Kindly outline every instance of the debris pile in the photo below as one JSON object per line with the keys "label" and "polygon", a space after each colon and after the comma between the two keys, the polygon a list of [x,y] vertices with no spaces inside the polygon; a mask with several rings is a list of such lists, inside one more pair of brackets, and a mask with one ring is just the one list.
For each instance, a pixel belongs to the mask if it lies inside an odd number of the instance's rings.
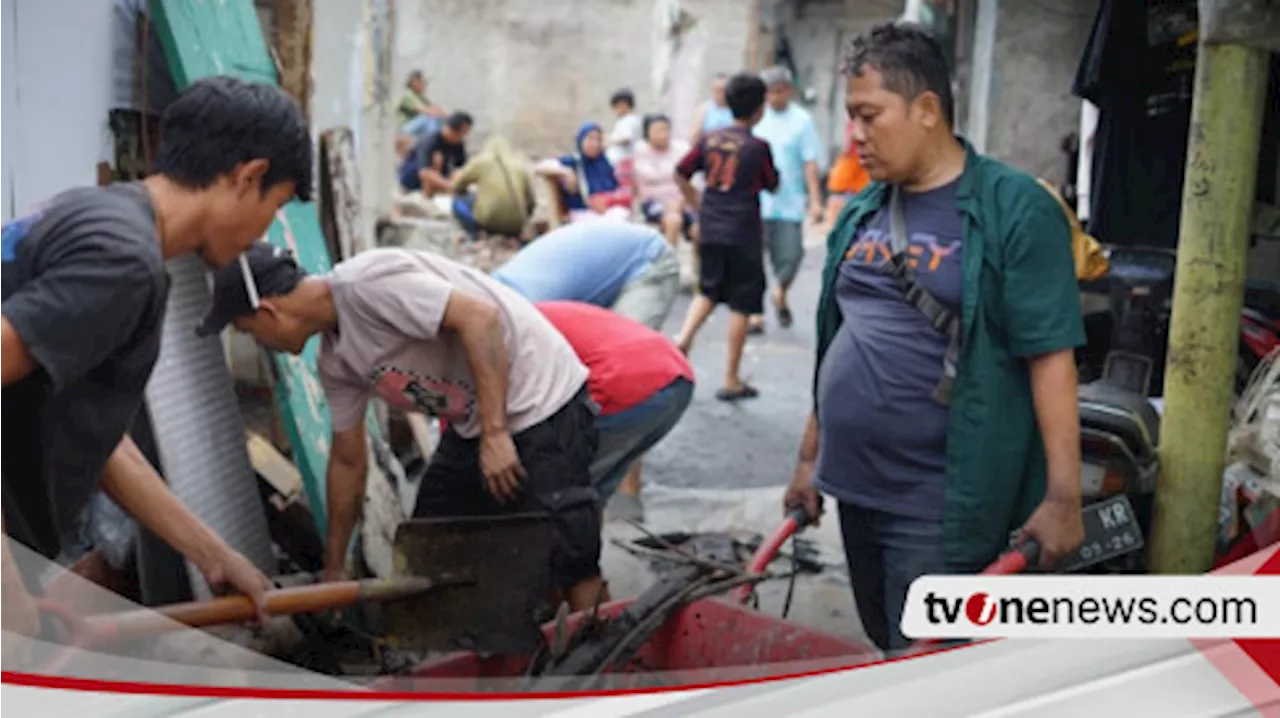
{"label": "debris pile", "polygon": [[1276,350],[1261,361],[1233,410],[1233,427],[1229,435],[1227,463],[1223,484],[1222,533],[1220,540],[1226,542],[1258,526],[1272,512],[1280,508],[1280,350]]}

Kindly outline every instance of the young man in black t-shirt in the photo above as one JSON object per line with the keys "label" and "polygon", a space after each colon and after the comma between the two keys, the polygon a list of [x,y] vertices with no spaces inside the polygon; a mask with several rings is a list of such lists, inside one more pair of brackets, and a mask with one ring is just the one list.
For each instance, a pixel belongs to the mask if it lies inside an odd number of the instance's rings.
{"label": "young man in black t-shirt", "polygon": [[[3,517],[6,536],[51,559],[58,558],[80,513],[99,487],[148,529],[197,566],[214,588],[233,588],[260,601],[270,582],[256,567],[229,546],[176,498],[127,434],[143,404],[144,389],[159,353],[162,323],[170,283],[164,261],[193,253],[213,267],[227,266],[265,233],[279,209],[292,198],[310,199],[312,180],[312,146],[309,130],[296,103],[276,87],[217,76],[195,83],[166,109],[156,172],[141,182],[69,190],[4,226],[0,239],[3,297],[0,343],[3,395]],[[31,634],[40,622],[25,587],[4,541],[4,628]]]}
{"label": "young man in black t-shirt", "polygon": [[[696,209],[700,223],[699,249],[699,293],[690,307],[677,345],[687,356],[695,336],[717,304],[727,303],[731,311],[728,335],[728,358],[724,386],[717,393],[717,398],[728,402],[758,396],[757,390],[740,379],[739,369],[750,316],[761,312],[766,285],[763,264],[763,227],[759,203],[759,192],[776,190],[778,179],[768,143],[752,135],[751,129],[763,115],[766,86],[757,76],[741,74],[731,79],[726,88],[726,99],[734,118],[733,124],[701,138],[677,166],[676,177],[689,207]],[[701,202],[689,179],[698,172],[705,172],[705,188]]]}
{"label": "young man in black t-shirt", "polygon": [[456,172],[468,162],[464,144],[473,124],[471,116],[464,112],[454,112],[440,130],[422,138],[406,157],[400,168],[399,176],[402,187],[408,191],[419,190],[428,197],[441,193],[453,192],[452,181]]}

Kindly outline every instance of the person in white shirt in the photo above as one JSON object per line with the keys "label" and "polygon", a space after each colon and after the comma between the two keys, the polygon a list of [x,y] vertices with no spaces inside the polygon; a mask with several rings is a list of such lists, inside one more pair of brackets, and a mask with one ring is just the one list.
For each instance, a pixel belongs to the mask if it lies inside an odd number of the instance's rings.
{"label": "person in white shirt", "polygon": [[346,551],[362,510],[367,464],[365,417],[370,400],[378,397],[394,410],[434,415],[448,424],[421,480],[412,516],[437,518],[539,512],[550,516],[556,542],[549,555],[549,570],[528,588],[534,597],[549,589],[564,596],[573,610],[583,610],[608,597],[599,570],[601,506],[589,472],[599,441],[595,422],[599,409],[589,395],[588,371],[556,328],[524,298],[489,275],[434,254],[395,248],[370,249],[336,265],[328,275],[309,276],[287,251],[260,243],[243,255],[251,281],[241,266],[233,263],[215,275],[212,307],[197,332],[212,337],[229,324],[250,334],[267,349],[300,355],[312,335],[320,335],[317,367],[333,430],[326,477],[329,518],[323,581],[344,580]]}
{"label": "person in white shirt", "polygon": [[681,233],[694,231],[695,215],[686,206],[679,187],[675,180],[675,168],[690,148],[688,143],[671,137],[671,121],[664,115],[648,115],[643,122],[644,140],[637,144],[634,157],[634,179],[641,210],[646,223],[659,225],[668,242],[674,247],[678,245]]}
{"label": "person in white shirt", "polygon": [[610,103],[616,118],[607,141],[606,157],[620,174],[627,173],[637,144],[641,141],[642,131],[642,120],[635,110],[635,97],[630,89],[621,89],[613,94]]}

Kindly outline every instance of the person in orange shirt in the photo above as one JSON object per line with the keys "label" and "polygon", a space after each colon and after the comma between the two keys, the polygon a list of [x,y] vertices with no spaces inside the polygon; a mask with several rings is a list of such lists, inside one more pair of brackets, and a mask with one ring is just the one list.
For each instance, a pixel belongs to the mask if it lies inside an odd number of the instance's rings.
{"label": "person in orange shirt", "polygon": [[828,177],[828,206],[824,216],[829,227],[833,226],[836,218],[848,199],[862,190],[869,183],[869,176],[859,161],[856,153],[857,147],[851,136],[853,125],[852,120],[847,120],[845,132],[845,150],[833,165]]}

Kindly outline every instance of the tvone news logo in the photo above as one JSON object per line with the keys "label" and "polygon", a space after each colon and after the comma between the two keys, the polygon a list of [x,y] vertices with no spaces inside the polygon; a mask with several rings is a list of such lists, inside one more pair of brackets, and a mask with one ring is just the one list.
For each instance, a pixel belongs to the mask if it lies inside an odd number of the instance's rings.
{"label": "tvone news logo", "polygon": [[1258,621],[1258,604],[1252,597],[1177,597],[1166,604],[1152,596],[1132,597],[1003,596],[998,598],[981,591],[957,598],[941,596],[930,590],[924,597],[925,618],[932,625],[958,625],[962,617],[974,626],[985,627],[994,624],[1008,626],[1020,625],[1083,624],[1187,625],[1192,624],[1256,625]]}

